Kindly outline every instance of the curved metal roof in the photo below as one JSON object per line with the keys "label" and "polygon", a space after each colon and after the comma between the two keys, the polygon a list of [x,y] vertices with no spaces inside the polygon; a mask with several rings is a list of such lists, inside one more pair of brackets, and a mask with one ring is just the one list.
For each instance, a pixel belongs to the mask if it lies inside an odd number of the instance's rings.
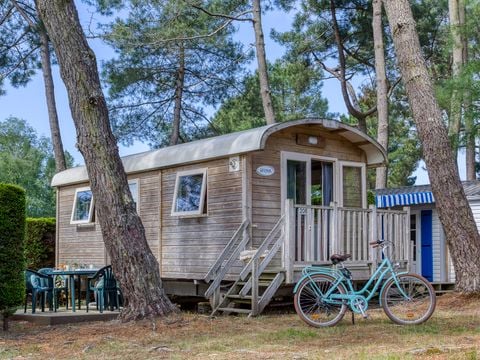
{"label": "curved metal roof", "polygon": [[[359,130],[338,121],[321,119],[305,119],[273,124],[261,127],[195,141],[136,154],[123,157],[122,160],[126,173],[132,173],[181,165],[217,158],[235,155],[263,149],[269,136],[276,132],[293,126],[310,124],[320,126],[329,131],[337,131],[339,135],[343,137],[365,151],[368,165],[380,165],[386,162],[387,157],[384,149],[374,140]],[[88,175],[85,166],[78,166],[58,173],[53,177],[51,185],[55,187],[88,181]]]}

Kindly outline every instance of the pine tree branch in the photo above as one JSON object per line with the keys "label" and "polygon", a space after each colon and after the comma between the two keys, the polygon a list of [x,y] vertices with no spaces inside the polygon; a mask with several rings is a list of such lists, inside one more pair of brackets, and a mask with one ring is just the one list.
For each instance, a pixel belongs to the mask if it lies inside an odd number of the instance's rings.
{"label": "pine tree branch", "polygon": [[202,113],[195,109],[188,106],[184,104],[182,107],[182,111],[186,111],[187,110],[204,119],[209,125],[217,135],[220,135],[221,133],[215,126],[210,119],[209,119]]}
{"label": "pine tree branch", "polygon": [[3,23],[9,19],[13,12],[14,7],[12,6],[14,5],[10,5],[10,6],[7,10],[5,14],[0,20],[0,26],[4,24]]}
{"label": "pine tree branch", "polygon": [[109,111],[115,111],[123,109],[131,109],[144,106],[147,105],[160,105],[160,106],[171,101],[172,100],[171,96],[170,98],[168,98],[156,101],[151,101],[139,103],[123,105],[114,106],[110,108],[109,107]]}
{"label": "pine tree branch", "polygon": [[21,59],[6,72],[2,74],[0,74],[0,81],[4,80],[6,78],[11,74],[23,63],[29,58],[31,54],[35,52],[39,47],[39,46],[32,48],[29,52],[20,58]]}
{"label": "pine tree branch", "polygon": [[27,22],[32,30],[33,30],[37,27],[37,23],[34,22],[26,12],[18,3],[17,1],[13,0],[11,0],[12,5],[14,6],[19,13]]}
{"label": "pine tree branch", "polygon": [[389,89],[387,93],[387,98],[390,98],[393,93],[393,92],[397,85],[401,82],[402,76],[398,76],[400,77],[393,83],[394,84],[390,86]]}
{"label": "pine tree branch", "polygon": [[237,15],[232,16],[230,15],[215,13],[213,13],[202,7],[198,5],[192,3],[186,2],[188,3],[194,8],[201,11],[210,16],[214,17],[218,17],[228,19],[234,21],[245,21],[252,22],[253,24],[253,19],[249,18],[243,18],[241,17],[247,14],[252,13],[252,10],[248,10],[240,13]]}
{"label": "pine tree branch", "polygon": [[[134,42],[126,43],[128,46],[137,47],[155,46],[166,43],[171,42],[175,43],[184,41],[188,41],[206,38],[212,37],[224,29],[234,21],[232,20],[228,20],[220,26],[214,30],[207,34],[191,36],[187,37],[177,37],[165,39],[159,39],[154,41],[148,42],[143,41],[141,42]],[[111,34],[102,34],[86,37],[89,39],[93,39],[100,38],[104,40],[109,40]]]}
{"label": "pine tree branch", "polygon": [[358,62],[373,69],[375,68],[375,66],[366,60],[361,58],[358,56],[357,56],[356,52],[352,52],[351,50],[344,46],[344,43],[342,46],[345,52],[346,53]]}

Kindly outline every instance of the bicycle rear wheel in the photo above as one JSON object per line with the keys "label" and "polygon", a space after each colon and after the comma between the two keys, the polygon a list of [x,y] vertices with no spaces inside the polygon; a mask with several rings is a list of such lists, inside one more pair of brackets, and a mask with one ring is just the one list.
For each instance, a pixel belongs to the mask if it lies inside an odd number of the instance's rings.
{"label": "bicycle rear wheel", "polygon": [[436,305],[436,296],[433,288],[429,282],[424,278],[416,274],[402,274],[397,276],[398,280],[398,286],[393,278],[386,283],[381,295],[380,294],[382,306],[387,316],[394,322],[401,325],[411,325],[423,323],[428,320],[433,313]]}
{"label": "bicycle rear wheel", "polygon": [[[334,303],[323,298],[321,294],[326,294],[333,286],[335,279],[330,276],[322,274],[318,274],[302,280],[294,297],[294,305],[297,313],[303,321],[312,326],[317,327],[335,326],[343,317],[347,308],[345,303],[338,300]],[[332,294],[345,294],[346,291],[342,283],[333,290]]]}

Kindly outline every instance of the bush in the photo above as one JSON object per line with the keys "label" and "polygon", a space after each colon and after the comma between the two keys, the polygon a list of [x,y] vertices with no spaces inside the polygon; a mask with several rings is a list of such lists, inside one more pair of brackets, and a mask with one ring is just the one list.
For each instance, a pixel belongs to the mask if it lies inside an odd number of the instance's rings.
{"label": "bush", "polygon": [[25,191],[19,187],[12,185],[0,184],[0,291],[0,312],[3,317],[3,324],[4,330],[8,330],[8,317],[14,313],[17,306],[21,304],[23,299],[25,290],[24,275],[24,250],[25,224],[26,220],[25,216],[26,204]]}
{"label": "bush", "polygon": [[26,231],[24,249],[25,247],[25,256],[26,268],[35,269],[50,267],[54,267],[55,263],[55,218],[27,218],[26,223]]}

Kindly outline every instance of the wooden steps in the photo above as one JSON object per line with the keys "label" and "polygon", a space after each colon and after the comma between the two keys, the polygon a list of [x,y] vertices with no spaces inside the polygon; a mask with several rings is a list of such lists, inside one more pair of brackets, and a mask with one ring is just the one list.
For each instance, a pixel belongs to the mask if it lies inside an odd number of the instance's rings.
{"label": "wooden steps", "polygon": [[251,313],[251,309],[235,308],[230,308],[226,307],[228,308],[218,308],[217,311],[220,311],[226,313],[237,313],[250,315]]}
{"label": "wooden steps", "polygon": [[251,280],[251,273],[247,281],[236,281],[225,294],[223,298],[216,308],[213,309],[211,316],[213,316],[219,313],[228,314],[232,313],[245,314],[249,316],[253,316],[261,313],[271,300],[280,286],[281,286],[285,279],[285,271],[282,269],[277,269],[270,272],[272,279],[268,281],[264,279],[257,282],[257,289],[253,289]]}
{"label": "wooden steps", "polygon": [[285,269],[277,267],[269,267],[270,263],[281,248],[284,240],[284,216],[282,216],[275,225],[259,247],[242,255],[242,260],[246,261],[235,282],[226,284],[225,276],[238,259],[238,255],[245,249],[245,239],[241,237],[248,233],[245,223],[235,232],[234,236],[205,277],[205,281],[211,284],[204,295],[211,299],[212,309],[211,316],[221,313],[227,314],[234,313],[246,314],[250,316],[255,316],[261,313],[271,300],[277,291],[284,282],[286,277]]}

